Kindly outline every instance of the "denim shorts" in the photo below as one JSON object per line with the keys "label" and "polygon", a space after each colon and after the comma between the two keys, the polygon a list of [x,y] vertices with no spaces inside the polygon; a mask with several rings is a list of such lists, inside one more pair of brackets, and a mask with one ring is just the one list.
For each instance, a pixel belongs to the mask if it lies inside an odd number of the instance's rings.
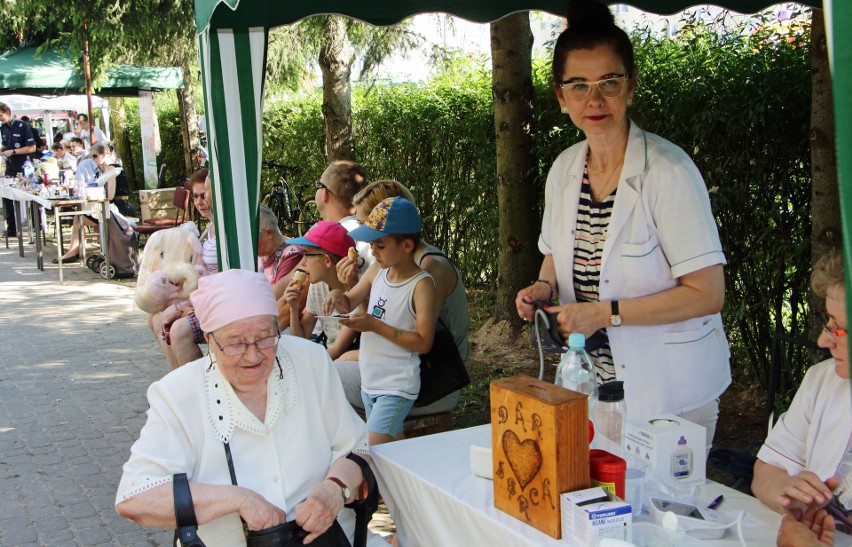
{"label": "denim shorts", "polygon": [[403,431],[404,421],[414,404],[415,400],[393,395],[369,395],[362,390],[361,395],[367,418],[367,425],[370,432],[387,435],[395,437]]}

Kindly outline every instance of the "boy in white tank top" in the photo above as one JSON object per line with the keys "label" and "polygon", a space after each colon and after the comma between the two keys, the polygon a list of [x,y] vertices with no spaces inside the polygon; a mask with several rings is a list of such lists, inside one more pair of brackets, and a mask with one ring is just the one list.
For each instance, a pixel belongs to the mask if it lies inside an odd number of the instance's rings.
{"label": "boy in white tank top", "polygon": [[420,215],[413,203],[403,198],[395,197],[380,202],[372,211],[366,224],[350,232],[352,239],[369,242],[375,262],[350,291],[332,290],[324,302],[324,313],[349,313],[364,302],[368,302],[367,313],[355,315],[340,322],[362,333],[359,357],[362,398],[366,411],[370,445],[376,445],[404,438],[403,422],[418,396],[420,388],[420,354],[430,351],[433,342],[437,313],[434,302],[434,282],[429,274],[420,269],[413,258],[422,230]]}

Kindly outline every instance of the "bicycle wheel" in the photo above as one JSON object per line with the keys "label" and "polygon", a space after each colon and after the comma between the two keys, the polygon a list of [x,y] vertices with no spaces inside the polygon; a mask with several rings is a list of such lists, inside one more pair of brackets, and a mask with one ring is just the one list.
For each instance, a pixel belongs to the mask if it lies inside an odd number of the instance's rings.
{"label": "bicycle wheel", "polygon": [[316,203],[314,200],[307,200],[300,209],[296,225],[299,235],[302,236],[317,222],[322,219]]}

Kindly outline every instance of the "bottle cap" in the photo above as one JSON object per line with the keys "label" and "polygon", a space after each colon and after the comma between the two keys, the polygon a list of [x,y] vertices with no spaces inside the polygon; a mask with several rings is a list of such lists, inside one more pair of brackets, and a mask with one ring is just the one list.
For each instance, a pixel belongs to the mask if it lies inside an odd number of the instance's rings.
{"label": "bottle cap", "polygon": [[585,336],[581,333],[570,333],[568,341],[569,348],[576,349],[585,348]]}
{"label": "bottle cap", "polygon": [[678,445],[680,446],[685,445],[687,444],[686,440],[684,436],[681,436],[679,440],[678,441]]}
{"label": "bottle cap", "polygon": [[598,400],[607,402],[620,401],[624,399],[623,381],[611,381],[600,385],[598,388]]}

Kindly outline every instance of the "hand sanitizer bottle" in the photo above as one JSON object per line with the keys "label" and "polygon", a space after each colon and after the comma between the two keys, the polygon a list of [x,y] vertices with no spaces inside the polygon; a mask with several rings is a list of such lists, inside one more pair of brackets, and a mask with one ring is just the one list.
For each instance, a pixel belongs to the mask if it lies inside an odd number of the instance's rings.
{"label": "hand sanitizer bottle", "polygon": [[687,441],[682,435],[678,441],[678,447],[671,453],[671,475],[677,479],[684,479],[691,475],[693,463],[693,458],[692,449],[687,446]]}

